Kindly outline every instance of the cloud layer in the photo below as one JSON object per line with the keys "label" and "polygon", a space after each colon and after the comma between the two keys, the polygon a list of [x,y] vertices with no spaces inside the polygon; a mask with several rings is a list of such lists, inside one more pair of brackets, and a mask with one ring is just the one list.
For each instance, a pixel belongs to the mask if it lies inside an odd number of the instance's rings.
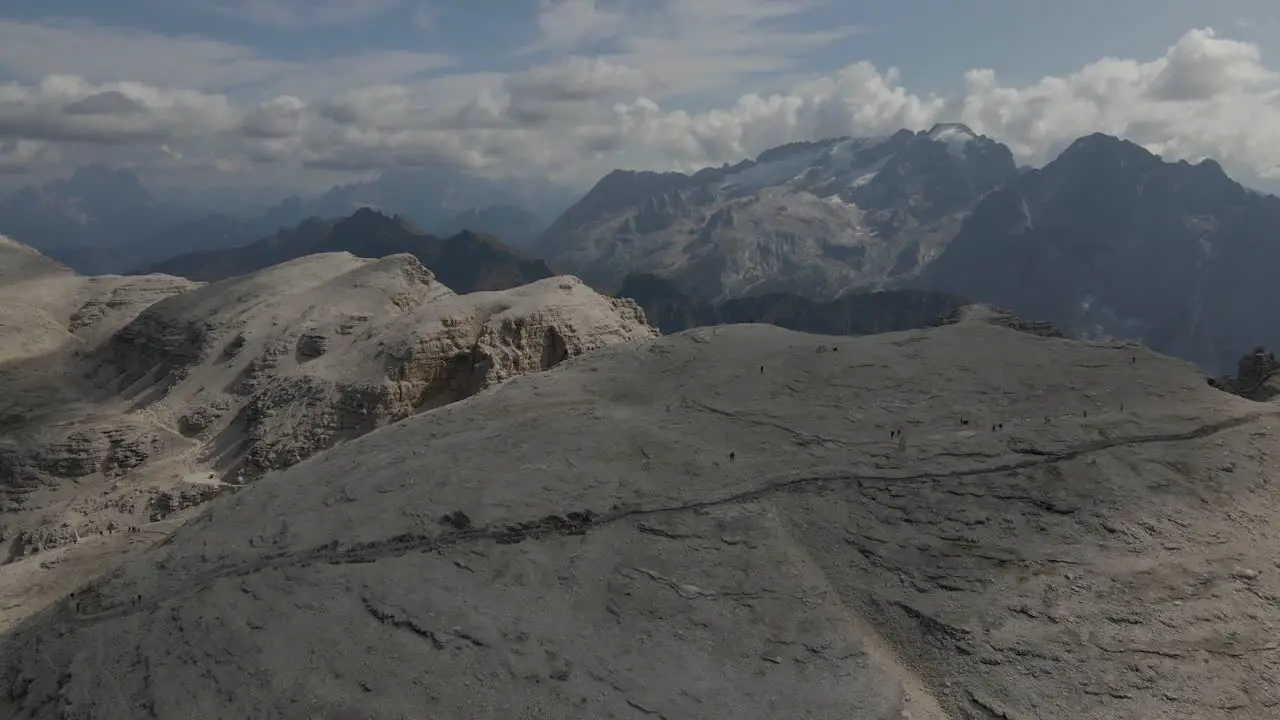
{"label": "cloud layer", "polygon": [[[690,97],[711,90],[751,86],[753,78],[794,71],[804,51],[858,33],[857,27],[802,33],[785,30],[777,21],[807,11],[811,0],[668,0],[665,5],[606,5],[590,0],[543,0],[536,38],[512,54],[530,60],[522,72],[471,72],[448,56],[433,53],[381,52],[303,64],[264,57],[251,49],[213,40],[78,25],[0,22],[0,67],[18,80],[0,86],[0,174],[73,162],[101,146],[133,148],[147,163],[249,174],[263,169],[362,171],[441,162],[489,174],[540,177],[587,185],[612,167],[685,170],[739,160],[781,143],[821,137],[887,133],[902,127],[922,129],[938,121],[960,121],[1009,145],[1023,163],[1041,164],[1074,138],[1095,131],[1125,136],[1173,159],[1213,157],[1244,177],[1280,177],[1280,76],[1265,64],[1256,46],[1221,36],[1210,28],[1189,31],[1156,58],[1104,58],[1064,75],[1021,87],[1005,85],[991,69],[969,69],[959,95],[945,98],[911,92],[893,69],[857,61],[828,76],[797,80],[784,93],[742,95],[720,108],[691,112],[681,109]],[[329,7],[376,12],[392,2],[319,3],[306,16],[290,15],[300,4],[275,1],[215,3],[227,7],[257,8],[259,22],[334,22],[322,10]]]}

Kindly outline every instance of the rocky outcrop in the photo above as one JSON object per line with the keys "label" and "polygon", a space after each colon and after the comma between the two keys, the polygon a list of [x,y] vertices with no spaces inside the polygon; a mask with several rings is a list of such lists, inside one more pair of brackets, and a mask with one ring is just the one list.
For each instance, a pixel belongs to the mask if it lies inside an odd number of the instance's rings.
{"label": "rocky outcrop", "polygon": [[149,520],[155,522],[169,517],[174,514],[207,502],[228,492],[232,487],[224,484],[208,484],[186,483],[181,486],[163,491],[156,495],[150,504]]}
{"label": "rocky outcrop", "polygon": [[1030,320],[1021,318],[1009,311],[984,305],[965,305],[938,317],[936,324],[940,326],[958,323],[970,319],[979,319],[987,323],[1043,337],[1062,338],[1066,336],[1049,322],[1041,320]]}
{"label": "rocky outcrop", "polygon": [[1268,401],[1280,394],[1280,366],[1274,353],[1266,351],[1264,347],[1258,347],[1237,362],[1237,375],[1208,379],[1208,383],[1212,386],[1230,393],[1255,401]]}
{"label": "rocky outcrop", "polygon": [[0,448],[0,495],[4,496],[7,506],[14,507],[22,503],[23,495],[41,487],[57,486],[59,480],[82,478],[94,475],[107,479],[120,477],[139,467],[166,445],[164,437],[158,432],[141,423],[120,418],[108,417],[68,427],[33,427],[6,438]]}

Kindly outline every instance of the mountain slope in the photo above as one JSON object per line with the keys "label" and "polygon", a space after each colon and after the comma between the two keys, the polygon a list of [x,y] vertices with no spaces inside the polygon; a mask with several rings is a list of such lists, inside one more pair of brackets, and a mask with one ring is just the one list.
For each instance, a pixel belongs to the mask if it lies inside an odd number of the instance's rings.
{"label": "mountain slope", "polygon": [[512,288],[552,276],[552,272],[544,262],[525,256],[494,237],[466,231],[447,238],[439,238],[420,231],[403,218],[387,216],[368,208],[363,208],[349,217],[331,221],[312,218],[294,228],[247,245],[179,256],[154,264],[150,271],[168,273],[205,281],[217,280],[243,274],[313,253],[348,252],[360,257],[378,258],[400,253],[413,254],[450,288],[461,293]]}
{"label": "mountain slope", "polygon": [[956,311],[968,303],[957,297],[923,290],[893,290],[868,293],[849,293],[829,302],[817,302],[797,295],[774,293],[730,299],[717,304],[699,300],[682,292],[669,280],[650,275],[627,275],[618,293],[619,297],[633,298],[644,311],[647,319],[667,334],[702,326],[744,323],[765,323],[803,332],[831,335],[861,335],[921,328],[936,325],[941,317]]}
{"label": "mountain slope", "polygon": [[1079,139],[1043,169],[1031,171],[980,201],[944,253],[919,278],[920,286],[970,296],[1049,321],[1071,335],[1137,337],[1158,350],[1196,361],[1213,371],[1225,371],[1247,349],[1258,344],[1280,345],[1280,330],[1272,309],[1280,306],[1280,284],[1275,281],[1273,268],[1280,267],[1280,199],[1249,191],[1227,177],[1216,163],[1167,163],[1135,144],[1098,134]]}
{"label": "mountain slope", "polygon": [[[540,226],[544,226],[574,200],[568,189],[543,179],[490,179],[461,172],[455,167],[426,167],[385,171],[376,179],[336,186],[318,196],[310,198],[291,198],[267,210],[269,215],[295,217],[299,220],[308,216],[329,217],[347,216],[363,207],[372,207],[388,214],[411,216],[425,228],[447,227],[460,213],[499,205],[514,206],[532,214]],[[494,229],[484,226],[469,226],[464,229],[495,233]]]}
{"label": "mountain slope", "polygon": [[554,265],[579,275],[598,287],[615,289],[629,272],[650,273],[667,277],[700,299],[713,300],[782,291],[825,301],[848,291],[877,289],[893,278],[912,276],[952,239],[961,218],[979,197],[1018,174],[1009,149],[960,126],[940,125],[926,132],[901,131],[885,138],[844,138],[782,146],[731,167],[709,168],[695,174],[614,172],[607,176],[545,232],[534,250]]}
{"label": "mountain slope", "polygon": [[369,261],[346,253],[316,254],[205,286],[170,276],[84,278],[23,246],[0,239],[0,547],[0,629],[111,566],[125,554],[163,538],[201,504],[270,470],[290,466],[316,452],[410,415],[456,401],[521,373],[536,372],[608,344],[656,336],[633,303],[600,296],[572,277],[551,278],[510,290],[456,295],[406,253]]}
{"label": "mountain slope", "polygon": [[514,248],[526,248],[531,246],[545,227],[533,213],[512,205],[492,205],[469,209],[431,227],[434,234],[449,236],[468,231],[476,233],[497,236]]}
{"label": "mountain slope", "polygon": [[235,493],[109,578],[90,584],[0,641],[0,716],[44,720],[74,712],[101,720],[136,717],[139,707],[160,719],[333,717],[462,717],[917,718],[1270,719],[1280,683],[1270,667],[1280,579],[1269,567],[1280,544],[1280,497],[1267,456],[1276,453],[1277,408],[1213,390],[1190,365],[1137,348],[1047,338],[995,326],[973,311],[954,326],[852,339],[808,336],[765,326],[709,328],[600,351],[357,439]]}
{"label": "mountain slope", "polygon": [[[85,277],[24,244],[0,234],[0,374],[13,363],[38,360],[50,354],[90,350],[101,340],[130,320],[145,307],[162,298],[191,289],[196,284],[182,278],[161,275]],[[0,392],[0,408],[13,397],[11,386],[9,396]]]}

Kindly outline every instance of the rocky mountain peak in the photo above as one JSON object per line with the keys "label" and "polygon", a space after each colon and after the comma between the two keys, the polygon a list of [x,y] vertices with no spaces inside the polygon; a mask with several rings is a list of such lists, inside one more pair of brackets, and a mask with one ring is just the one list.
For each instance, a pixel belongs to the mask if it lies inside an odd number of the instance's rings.
{"label": "rocky mountain peak", "polygon": [[[880,288],[890,277],[913,272],[934,253],[933,243],[953,232],[935,225],[951,225],[983,195],[1018,175],[1009,149],[960,125],[939,125],[927,132],[899,131],[888,136],[835,138],[791,143],[765,150],[754,159],[701,170],[694,174],[614,171],[552,225],[534,249],[553,264],[604,288],[615,289],[630,271],[678,277],[682,287],[705,300],[719,300],[751,294],[789,292],[827,301],[845,292]],[[779,271],[783,267],[803,268],[803,278]]]}

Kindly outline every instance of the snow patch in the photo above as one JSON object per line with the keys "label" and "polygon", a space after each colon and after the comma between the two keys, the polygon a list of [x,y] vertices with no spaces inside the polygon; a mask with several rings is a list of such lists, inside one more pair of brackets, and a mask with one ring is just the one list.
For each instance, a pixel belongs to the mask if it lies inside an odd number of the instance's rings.
{"label": "snow patch", "polygon": [[791,155],[755,165],[742,171],[728,175],[719,187],[735,187],[747,190],[754,190],[781,185],[802,175],[821,156],[825,149],[819,149],[795,153]]}
{"label": "snow patch", "polygon": [[977,135],[965,125],[957,123],[941,123],[934,126],[927,134],[930,139],[944,143],[947,147],[949,153],[957,157],[963,157],[970,142],[979,139]]}

